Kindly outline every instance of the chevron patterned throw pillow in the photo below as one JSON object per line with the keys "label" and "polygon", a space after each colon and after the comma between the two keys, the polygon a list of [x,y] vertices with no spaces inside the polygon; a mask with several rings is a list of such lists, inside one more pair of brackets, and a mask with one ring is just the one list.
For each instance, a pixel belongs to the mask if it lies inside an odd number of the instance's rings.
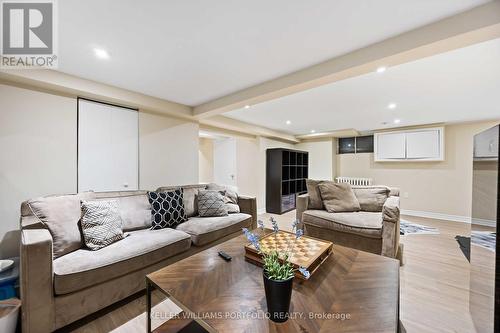
{"label": "chevron patterned throw pillow", "polygon": [[91,250],[98,250],[114,242],[124,238],[122,227],[122,222],[118,207],[118,202],[115,200],[103,201],[82,201],[81,204],[82,214],[81,223],[85,245]]}

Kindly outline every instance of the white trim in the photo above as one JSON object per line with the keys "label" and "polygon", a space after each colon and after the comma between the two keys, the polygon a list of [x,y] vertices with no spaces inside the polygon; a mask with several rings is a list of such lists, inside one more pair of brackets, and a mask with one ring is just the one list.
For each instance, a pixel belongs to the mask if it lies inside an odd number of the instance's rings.
{"label": "white trim", "polygon": [[266,213],[266,209],[265,208],[261,208],[257,210],[257,215],[261,215]]}
{"label": "white trim", "polygon": [[473,224],[490,227],[496,227],[496,221],[494,220],[481,219],[477,218],[472,218]]}
{"label": "white trim", "polygon": [[463,216],[446,214],[431,212],[422,211],[408,210],[401,210],[401,215],[405,215],[421,217],[428,218],[445,220],[464,223],[471,223],[471,218],[467,216]]}

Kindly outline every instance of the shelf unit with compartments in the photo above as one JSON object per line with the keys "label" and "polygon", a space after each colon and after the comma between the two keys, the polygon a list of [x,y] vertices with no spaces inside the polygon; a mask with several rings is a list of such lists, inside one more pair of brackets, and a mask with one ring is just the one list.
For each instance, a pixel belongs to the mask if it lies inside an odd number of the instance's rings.
{"label": "shelf unit with compartments", "polygon": [[308,167],[308,161],[309,159],[308,152],[281,148],[266,149],[266,211],[269,213],[281,214],[291,210],[295,209],[296,196],[307,192],[305,181],[308,177],[309,172]]}

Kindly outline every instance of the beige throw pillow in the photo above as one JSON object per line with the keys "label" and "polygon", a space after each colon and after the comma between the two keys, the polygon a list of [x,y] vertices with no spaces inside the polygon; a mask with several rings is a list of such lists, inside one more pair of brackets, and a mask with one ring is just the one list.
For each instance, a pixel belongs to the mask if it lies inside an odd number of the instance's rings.
{"label": "beige throw pillow", "polygon": [[323,203],[318,185],[324,181],[318,180],[306,179],[306,185],[309,197],[308,209],[317,209],[321,210],[324,209]]}
{"label": "beige throw pillow", "polygon": [[361,211],[374,212],[381,212],[384,204],[387,199],[389,195],[390,189],[385,186],[353,186],[352,189],[360,205]]}
{"label": "beige throw pillow", "polygon": [[81,200],[92,200],[95,196],[93,192],[78,193],[80,194],[44,197],[33,199],[28,202],[29,207],[32,212],[38,219],[42,223],[49,229],[53,239],[53,253],[55,259],[63,255],[79,249],[83,246],[82,238],[79,226],[79,222],[81,215],[81,209],[80,204]]}
{"label": "beige throw pillow", "polygon": [[328,212],[356,212],[360,210],[360,206],[358,201],[351,188],[350,184],[344,183],[336,183],[328,181],[329,182],[322,182],[318,185],[323,201],[325,207]]}

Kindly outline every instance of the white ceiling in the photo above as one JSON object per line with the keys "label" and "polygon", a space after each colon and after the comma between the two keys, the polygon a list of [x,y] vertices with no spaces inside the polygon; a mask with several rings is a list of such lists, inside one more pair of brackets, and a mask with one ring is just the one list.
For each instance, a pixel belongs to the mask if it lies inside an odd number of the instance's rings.
{"label": "white ceiling", "polygon": [[[471,8],[490,1],[486,0],[334,0],[311,1],[269,0],[240,1],[228,0],[151,0],[147,1],[119,0],[59,0],[59,71],[189,105],[196,105],[230,93],[320,62]],[[107,60],[97,59],[93,53],[94,46],[107,50],[112,58]]]}
{"label": "white ceiling", "polygon": [[[372,73],[333,83],[256,105],[248,109],[237,110],[224,114],[229,117],[293,134],[309,134],[311,130],[319,132],[353,128],[363,132],[383,128],[445,122],[455,122],[488,119],[500,119],[500,39],[497,39],[387,69],[384,73]],[[396,103],[397,107],[392,110],[387,107],[391,103]],[[402,121],[398,124],[394,123],[395,118]],[[291,125],[286,125],[287,120],[291,121]]]}

